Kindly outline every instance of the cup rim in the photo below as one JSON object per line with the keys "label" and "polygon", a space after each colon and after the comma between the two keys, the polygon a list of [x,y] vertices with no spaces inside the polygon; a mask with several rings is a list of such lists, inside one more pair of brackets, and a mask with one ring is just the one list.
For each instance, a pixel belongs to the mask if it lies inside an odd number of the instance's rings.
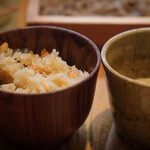
{"label": "cup rim", "polygon": [[92,46],[94,51],[95,51],[97,57],[97,61],[95,66],[91,73],[88,74],[90,75],[81,81],[75,84],[68,87],[65,87],[65,88],[54,91],[38,93],[24,93],[12,92],[0,89],[0,92],[2,92],[15,95],[27,95],[25,96],[32,95],[41,95],[45,94],[43,95],[52,94],[56,94],[60,92],[63,92],[69,89],[72,89],[86,82],[94,76],[94,75],[98,70],[100,66],[101,62],[101,57],[99,49],[95,43],[90,39],[84,35],[73,30],[61,27],[53,26],[44,25],[41,25],[37,26],[30,26],[20,27],[13,29],[8,30],[0,32],[0,34],[8,34],[6,33],[17,31],[31,29],[54,29],[60,31],[67,32],[65,33],[72,34],[78,36],[86,41]]}
{"label": "cup rim", "polygon": [[115,35],[116,36],[111,37],[104,45],[102,48],[101,55],[102,64],[114,75],[118,77],[123,80],[130,82],[130,83],[145,87],[150,87],[150,84],[136,80],[128,77],[118,72],[110,66],[106,59],[107,51],[107,50],[109,46],[110,45],[114,42],[118,40],[119,38],[129,36],[127,35],[131,35],[135,33],[141,33],[147,31],[149,31],[150,33],[150,27],[142,27],[144,28],[140,28],[132,29],[128,30]]}

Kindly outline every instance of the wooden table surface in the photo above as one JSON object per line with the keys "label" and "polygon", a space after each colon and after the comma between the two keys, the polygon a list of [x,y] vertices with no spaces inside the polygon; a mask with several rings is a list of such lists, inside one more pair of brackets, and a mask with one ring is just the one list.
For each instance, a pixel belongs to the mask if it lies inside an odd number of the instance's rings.
{"label": "wooden table surface", "polygon": [[[111,114],[110,107],[108,99],[106,86],[103,68],[101,65],[97,81],[96,90],[92,107],[88,117],[84,124],[74,133],[72,137],[70,137],[68,141],[62,144],[64,145],[59,146],[57,150],[138,150],[134,148],[123,142],[117,134],[115,130],[115,128]],[[23,0],[20,6],[18,18],[17,27],[25,26],[25,9],[27,2],[27,0]],[[1,136],[0,137],[0,150],[19,150],[21,149],[11,144],[7,141]]]}

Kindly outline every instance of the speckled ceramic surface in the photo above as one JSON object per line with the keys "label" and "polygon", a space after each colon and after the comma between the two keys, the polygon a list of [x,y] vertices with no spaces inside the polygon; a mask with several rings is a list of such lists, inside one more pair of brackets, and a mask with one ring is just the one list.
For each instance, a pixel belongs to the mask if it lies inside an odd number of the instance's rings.
{"label": "speckled ceramic surface", "polygon": [[144,28],[138,29],[128,31],[115,36],[108,41],[104,46],[101,53],[103,65],[104,67],[109,96],[111,107],[112,105],[112,110],[117,130],[120,136],[130,143],[136,146],[141,146],[142,148],[146,148],[150,149],[150,84],[138,81],[135,79],[142,78],[146,78],[150,77],[150,28]]}

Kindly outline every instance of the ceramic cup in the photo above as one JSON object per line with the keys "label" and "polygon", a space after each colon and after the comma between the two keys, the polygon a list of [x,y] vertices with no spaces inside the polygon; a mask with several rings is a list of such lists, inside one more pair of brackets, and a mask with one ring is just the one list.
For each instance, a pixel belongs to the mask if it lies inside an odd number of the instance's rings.
{"label": "ceramic cup", "polygon": [[[124,32],[117,35],[113,37],[103,46],[101,54],[105,73],[109,98],[114,119],[117,131],[122,138],[126,141],[136,146],[140,146],[143,148],[150,148],[150,83],[148,78],[150,78],[150,28],[142,28],[140,29],[136,29]],[[140,81],[143,77],[146,82]]]}

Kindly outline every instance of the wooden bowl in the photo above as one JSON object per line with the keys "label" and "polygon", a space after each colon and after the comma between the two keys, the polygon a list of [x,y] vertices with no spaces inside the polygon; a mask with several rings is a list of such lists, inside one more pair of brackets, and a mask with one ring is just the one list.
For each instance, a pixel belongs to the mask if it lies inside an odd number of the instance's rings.
{"label": "wooden bowl", "polygon": [[87,117],[91,107],[93,99],[95,88],[97,76],[100,64],[100,55],[99,50],[93,42],[84,36],[80,34],[73,31],[62,28],[46,26],[39,26],[37,27],[26,27],[0,33],[0,45],[4,42],[8,42],[9,46],[14,49],[19,48],[28,48],[34,51],[34,53],[39,53],[44,48],[50,51],[55,48],[60,52],[60,56],[70,65],[75,65],[83,71],[85,70],[89,72],[90,74],[86,79],[77,84],[59,91],[37,94],[25,94],[13,93],[0,90],[0,130],[3,134],[8,139],[13,142],[17,143],[33,145],[48,144],[53,145],[58,143],[62,141],[74,133],[83,123]]}

